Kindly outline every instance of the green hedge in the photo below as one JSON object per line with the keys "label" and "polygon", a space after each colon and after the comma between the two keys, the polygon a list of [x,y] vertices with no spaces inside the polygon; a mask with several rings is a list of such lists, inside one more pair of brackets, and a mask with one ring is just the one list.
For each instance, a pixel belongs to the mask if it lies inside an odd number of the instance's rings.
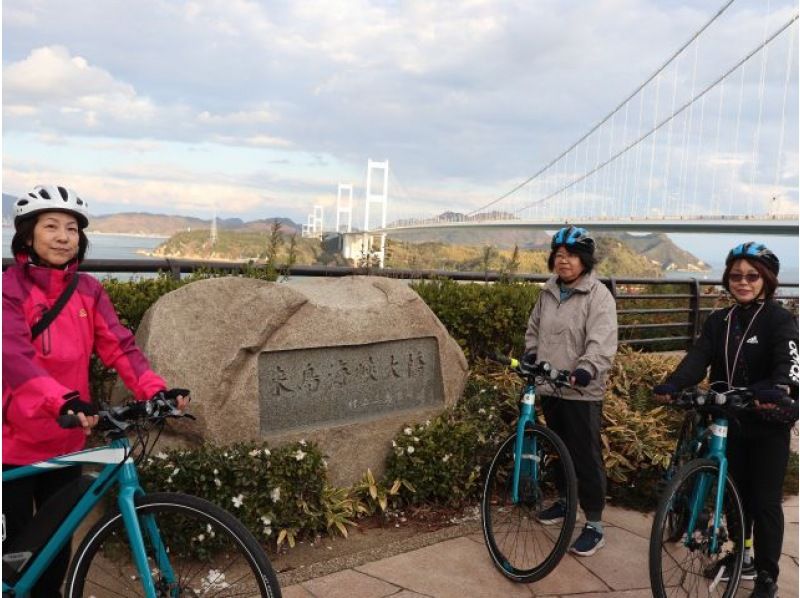
{"label": "green hedge", "polygon": [[524,336],[529,316],[540,290],[538,285],[520,282],[503,282],[492,284],[467,283],[463,284],[448,279],[416,283],[412,286],[460,345],[470,361],[474,361],[476,357],[494,352],[521,354],[524,347]]}

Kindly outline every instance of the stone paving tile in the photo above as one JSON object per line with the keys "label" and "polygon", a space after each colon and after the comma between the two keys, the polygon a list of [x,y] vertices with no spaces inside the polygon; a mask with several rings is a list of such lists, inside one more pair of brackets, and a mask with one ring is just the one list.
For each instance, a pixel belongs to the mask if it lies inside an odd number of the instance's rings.
{"label": "stone paving tile", "polygon": [[415,551],[360,566],[357,570],[418,593],[439,598],[469,598],[520,597],[530,598],[531,592],[527,585],[516,584],[506,579],[496,571],[485,549],[473,541],[462,537],[444,542]]}
{"label": "stone paving tile", "polygon": [[786,523],[798,523],[800,520],[800,509],[795,505],[788,505],[784,502],[783,509],[784,515],[784,519]]}
{"label": "stone paving tile", "polygon": [[649,539],[653,517],[653,513],[644,513],[623,509],[619,507],[607,506],[603,513],[603,522],[611,525],[622,528],[643,538]]}
{"label": "stone paving tile", "polygon": [[470,534],[464,537],[466,537],[475,542],[483,546],[485,542],[484,537],[482,532],[477,532],[479,533]]}
{"label": "stone paving tile", "polygon": [[316,598],[300,585],[293,585],[285,588],[281,588],[281,593],[283,598]]}
{"label": "stone paving tile", "polygon": [[571,594],[608,591],[609,587],[599,578],[583,565],[580,558],[567,554],[553,571],[542,580],[531,584],[535,596]]}
{"label": "stone paving tile", "polygon": [[401,588],[386,582],[350,569],[304,582],[300,585],[313,595],[326,598],[381,598],[396,594]]}
{"label": "stone paving tile", "polygon": [[430,598],[423,594],[420,594],[406,590],[403,590],[396,594],[392,594],[390,598]]}
{"label": "stone paving tile", "polygon": [[[637,590],[617,591],[605,593],[590,593],[580,594],[581,598],[607,598],[611,597],[618,598],[651,598],[652,594],[649,588],[642,590]],[[562,593],[561,596],[566,596],[570,594]]]}
{"label": "stone paving tile", "polygon": [[792,523],[790,524],[785,524],[784,538],[781,552],[783,554],[797,558],[798,556],[798,523]]}
{"label": "stone paving tile", "polygon": [[780,571],[779,580],[779,586],[780,592],[784,597],[792,596],[796,596],[800,595],[800,570],[796,561],[784,555],[779,562]]}
{"label": "stone paving tile", "polygon": [[625,590],[649,588],[648,560],[649,540],[638,536],[624,529],[610,526],[605,529],[606,546],[590,557],[578,557],[581,564],[603,580],[612,590]]}

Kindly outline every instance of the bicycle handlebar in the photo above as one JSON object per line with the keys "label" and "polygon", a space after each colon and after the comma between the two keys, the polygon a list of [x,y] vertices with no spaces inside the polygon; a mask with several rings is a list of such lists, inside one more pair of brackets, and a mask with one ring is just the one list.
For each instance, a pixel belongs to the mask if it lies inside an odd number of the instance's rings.
{"label": "bicycle handlebar", "polygon": [[686,389],[679,393],[671,405],[678,407],[694,408],[699,407],[727,407],[733,409],[747,409],[752,407],[755,399],[764,404],[773,404],[785,408],[793,406],[793,399],[788,395],[777,397],[758,397],[756,393],[746,388],[738,388],[725,392],[718,392],[710,389],[704,390],[695,387]]}
{"label": "bicycle handlebar", "polygon": [[533,378],[541,382],[546,382],[555,387],[571,388],[579,392],[569,381],[571,373],[569,370],[555,370],[549,362],[544,361],[534,364],[526,364],[512,357],[510,358],[501,354],[496,354],[489,357],[489,359],[510,367],[519,375],[524,378],[529,379]]}
{"label": "bicycle handlebar", "polygon": [[[164,397],[158,397],[145,401],[130,402],[120,406],[107,406],[103,409],[99,410],[97,414],[99,418],[97,429],[101,431],[124,431],[132,425],[140,425],[146,422],[157,422],[169,417],[186,417],[194,419],[190,414],[185,414],[177,409],[177,400]],[[58,417],[57,422],[63,428],[74,428],[82,426],[77,415],[66,414]]]}

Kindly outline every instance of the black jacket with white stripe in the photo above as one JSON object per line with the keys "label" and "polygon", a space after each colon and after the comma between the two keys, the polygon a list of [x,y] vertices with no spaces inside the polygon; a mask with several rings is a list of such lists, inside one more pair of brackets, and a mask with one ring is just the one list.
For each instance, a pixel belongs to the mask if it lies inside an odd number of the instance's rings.
{"label": "black jacket with white stripe", "polygon": [[[709,381],[720,384],[721,390],[727,389],[728,383],[733,387],[770,388],[780,385],[788,386],[793,397],[797,398],[800,369],[798,362],[798,324],[794,316],[773,299],[765,302],[759,313],[760,302],[745,306],[737,305],[714,312],[706,320],[700,337],[675,370],[665,381],[680,389],[696,384],[705,378],[710,365]],[[725,349],[727,336],[727,354]]]}

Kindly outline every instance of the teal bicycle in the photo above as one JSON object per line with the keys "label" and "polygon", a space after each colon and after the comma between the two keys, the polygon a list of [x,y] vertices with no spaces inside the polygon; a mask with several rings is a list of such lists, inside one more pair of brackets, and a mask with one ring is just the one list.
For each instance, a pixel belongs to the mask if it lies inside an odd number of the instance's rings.
{"label": "teal bicycle", "polygon": [[[550,386],[556,396],[562,387],[571,387],[568,381],[569,372],[553,370],[547,362],[531,365],[496,355],[494,360],[512,367],[524,380],[516,432],[504,441],[491,462],[485,480],[481,502],[482,527],[486,546],[495,565],[502,574],[512,581],[529,583],[542,579],[556,567],[566,552],[575,526],[577,506],[577,482],[571,457],[562,440],[550,429],[537,423],[535,407],[535,384]],[[560,500],[565,508],[565,516],[558,520],[540,521],[539,514]]]}
{"label": "teal bicycle", "polygon": [[[281,592],[274,572],[263,550],[251,533],[229,513],[201,498],[175,493],[145,493],[139,482],[135,464],[148,455],[154,444],[148,441],[150,430],[161,429],[168,418],[185,417],[169,399],[160,398],[100,411],[97,429],[105,433],[109,441],[107,446],[77,452],[3,472],[3,482],[36,475],[53,469],[93,464],[103,466],[97,475],[84,475],[55,495],[39,510],[28,528],[3,545],[2,595],[18,597],[28,596],[40,577],[96,505],[107,495],[114,495],[115,507],[91,527],[73,556],[66,578],[64,595],[68,597],[143,596],[149,598],[197,596],[254,596],[280,598]],[[77,425],[76,416],[62,416],[58,421],[64,428]],[[132,446],[128,439],[128,433],[137,435]]]}
{"label": "teal bicycle", "polygon": [[669,473],[672,477],[660,499],[652,527],[649,554],[649,567],[652,593],[658,598],[670,596],[710,596],[733,597],[739,586],[742,566],[744,541],[744,514],[739,492],[728,472],[726,449],[729,420],[735,410],[750,409],[753,394],[743,389],[736,389],[723,393],[690,389],[681,394],[672,405],[687,411]]}

